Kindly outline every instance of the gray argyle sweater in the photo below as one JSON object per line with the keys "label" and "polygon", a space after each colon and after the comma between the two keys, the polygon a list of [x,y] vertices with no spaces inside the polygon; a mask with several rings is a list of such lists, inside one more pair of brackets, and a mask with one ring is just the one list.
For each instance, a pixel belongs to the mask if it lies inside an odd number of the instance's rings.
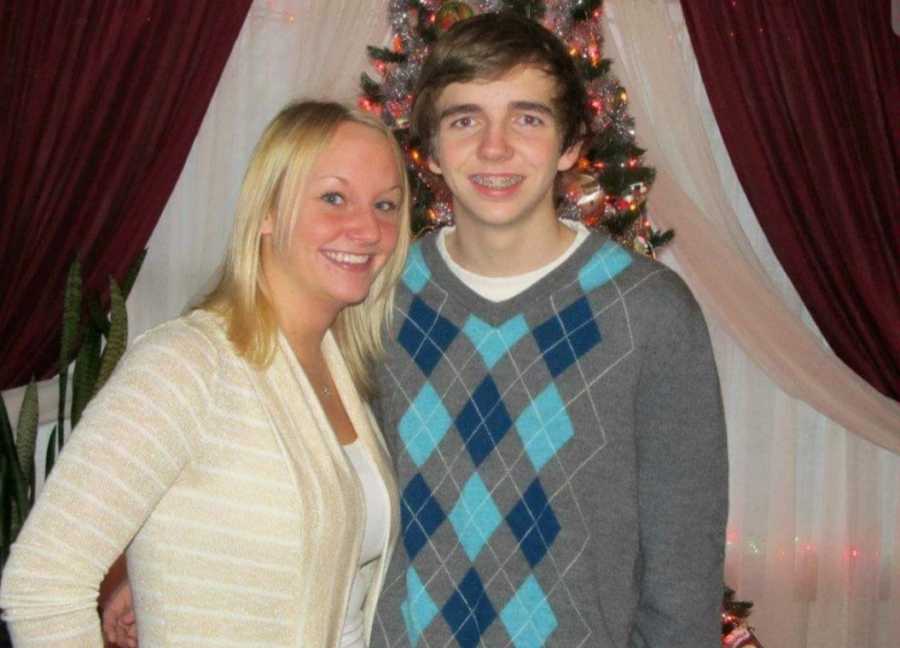
{"label": "gray argyle sweater", "polygon": [[667,268],[592,233],[567,261],[524,292],[499,304],[484,299],[464,285],[445,265],[430,234],[414,245],[395,303],[395,321],[379,381],[382,394],[375,407],[394,454],[402,498],[402,538],[388,573],[372,638],[372,646],[598,647],[718,648],[727,501],[727,464],[724,422],[716,369],[702,313],[685,284]]}

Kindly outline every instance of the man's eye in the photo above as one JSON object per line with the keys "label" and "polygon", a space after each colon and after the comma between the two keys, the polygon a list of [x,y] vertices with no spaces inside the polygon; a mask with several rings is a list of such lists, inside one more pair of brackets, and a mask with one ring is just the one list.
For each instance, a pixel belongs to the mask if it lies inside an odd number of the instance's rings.
{"label": "man's eye", "polygon": [[523,125],[530,126],[539,126],[544,124],[544,120],[540,117],[535,115],[525,114],[520,117],[520,121]]}
{"label": "man's eye", "polygon": [[338,192],[327,192],[320,197],[323,201],[329,204],[334,205],[342,205],[345,201],[344,197]]}
{"label": "man's eye", "polygon": [[451,122],[450,126],[454,128],[467,128],[475,124],[475,120],[470,116],[464,116],[456,119]]}

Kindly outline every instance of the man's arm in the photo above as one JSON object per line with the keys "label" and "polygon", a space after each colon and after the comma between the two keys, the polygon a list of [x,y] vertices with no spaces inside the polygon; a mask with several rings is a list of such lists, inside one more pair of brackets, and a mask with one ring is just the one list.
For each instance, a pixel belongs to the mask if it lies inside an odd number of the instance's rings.
{"label": "man's arm", "polygon": [[642,570],[639,609],[631,647],[659,646],[691,648],[720,648],[720,610],[723,582],[724,538],[728,504],[728,474],[725,423],[717,372],[707,328],[699,307],[685,284],[673,273],[666,272],[654,277],[666,285],[654,300],[652,322],[648,324],[636,408]]}
{"label": "man's arm", "polygon": [[[127,573],[123,570],[113,589],[105,597],[101,597],[102,619],[102,628],[104,640],[108,646],[116,646],[120,648],[137,648],[138,644],[132,593]],[[124,555],[116,562],[125,565],[125,559]]]}

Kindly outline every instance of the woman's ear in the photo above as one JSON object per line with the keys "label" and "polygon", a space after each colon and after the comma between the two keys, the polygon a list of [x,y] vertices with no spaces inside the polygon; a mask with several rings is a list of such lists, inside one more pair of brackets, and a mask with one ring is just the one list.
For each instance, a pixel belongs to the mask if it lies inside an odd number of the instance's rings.
{"label": "woman's ear", "polygon": [[274,222],[274,215],[270,213],[265,216],[262,222],[260,229],[260,235],[273,235],[275,227]]}

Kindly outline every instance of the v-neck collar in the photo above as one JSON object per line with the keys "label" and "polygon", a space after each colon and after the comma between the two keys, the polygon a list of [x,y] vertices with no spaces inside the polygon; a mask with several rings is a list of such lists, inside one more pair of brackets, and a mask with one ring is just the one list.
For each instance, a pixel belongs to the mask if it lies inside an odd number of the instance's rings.
{"label": "v-neck collar", "polygon": [[437,231],[422,238],[419,243],[423,259],[436,284],[446,293],[447,297],[461,304],[466,311],[473,313],[487,323],[494,326],[502,324],[509,316],[510,312],[520,312],[528,309],[532,305],[578,284],[578,272],[603,245],[609,241],[609,237],[592,231],[579,247],[558,267],[521,292],[506,300],[495,302],[483,297],[468,286],[449,268],[437,248]]}

